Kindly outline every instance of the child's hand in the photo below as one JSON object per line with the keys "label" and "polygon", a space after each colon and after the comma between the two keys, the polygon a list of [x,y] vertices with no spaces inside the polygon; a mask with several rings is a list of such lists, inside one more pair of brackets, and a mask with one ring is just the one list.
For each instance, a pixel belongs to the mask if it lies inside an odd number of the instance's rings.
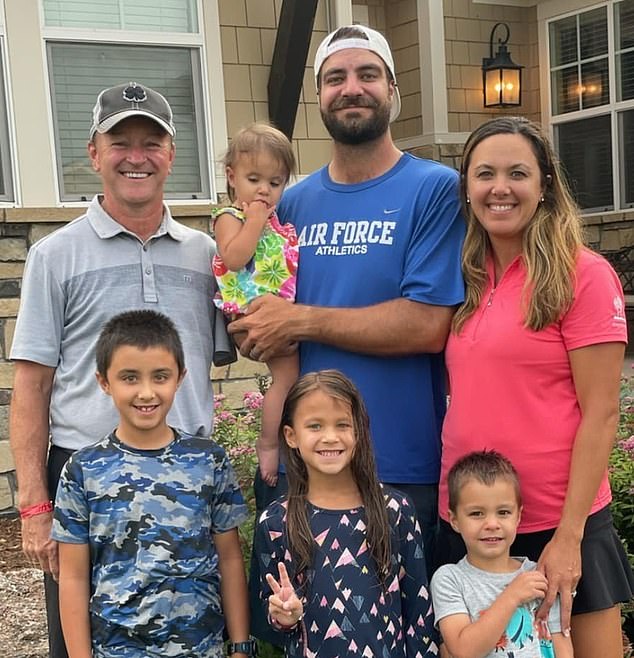
{"label": "child's hand", "polygon": [[242,202],[242,209],[248,221],[254,222],[264,227],[270,215],[274,211],[275,207],[269,207],[264,200],[255,200],[250,203]]}
{"label": "child's hand", "polygon": [[279,453],[279,449],[277,445],[272,447],[266,447],[262,446],[260,441],[256,441],[255,449],[258,460],[258,465],[262,479],[268,486],[272,487],[276,486],[278,479]]}
{"label": "child's hand", "polygon": [[523,572],[516,576],[506,588],[504,593],[515,598],[518,605],[537,599],[541,599],[545,596],[548,586],[546,577],[540,571],[530,571],[528,572]]}
{"label": "child's hand", "polygon": [[276,581],[272,574],[266,574],[266,579],[273,592],[269,597],[269,614],[273,622],[280,626],[289,628],[295,626],[301,619],[303,615],[303,605],[301,601],[297,596],[291,583],[285,566],[282,562],[278,563],[279,581]]}

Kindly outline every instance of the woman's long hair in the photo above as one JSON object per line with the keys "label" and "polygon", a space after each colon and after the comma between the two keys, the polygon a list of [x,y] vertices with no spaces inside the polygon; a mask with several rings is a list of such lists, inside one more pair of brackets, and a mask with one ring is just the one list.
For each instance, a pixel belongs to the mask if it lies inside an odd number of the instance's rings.
{"label": "woman's long hair", "polygon": [[584,242],[581,216],[562,176],[551,143],[536,124],[523,117],[498,117],[479,126],[470,136],[465,145],[461,169],[461,197],[464,214],[467,219],[467,231],[462,254],[462,267],[466,287],[465,302],[454,315],[452,330],[457,333],[479,306],[487,278],[485,263],[490,244],[488,236],[467,202],[467,174],[474,149],[488,137],[501,134],[518,134],[528,140],[539,166],[543,196],[523,236],[522,256],[527,272],[523,295],[525,304],[525,326],[535,331],[541,330],[559,319],[572,303],[575,285],[574,274],[577,255]]}
{"label": "woman's long hair", "polygon": [[338,371],[331,369],[306,374],[299,378],[288,393],[283,409],[279,437],[286,467],[288,486],[287,535],[295,577],[303,581],[307,569],[312,567],[315,542],[311,532],[307,508],[308,470],[297,449],[291,449],[285,441],[283,430],[284,426],[292,427],[297,406],[303,397],[312,392],[319,391],[350,405],[356,442],[351,463],[352,475],[358,487],[366,515],[366,533],[368,549],[376,565],[378,580],[385,585],[391,564],[390,533],[385,498],[378,479],[370,435],[368,415],[360,393],[348,378]]}

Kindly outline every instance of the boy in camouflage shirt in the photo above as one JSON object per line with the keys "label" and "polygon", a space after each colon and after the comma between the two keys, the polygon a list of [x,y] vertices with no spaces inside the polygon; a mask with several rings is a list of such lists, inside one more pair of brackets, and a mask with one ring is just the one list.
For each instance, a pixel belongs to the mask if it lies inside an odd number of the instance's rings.
{"label": "boy in camouflage shirt", "polygon": [[[183,351],[177,331],[170,319],[153,311],[140,310],[117,315],[106,324],[97,343],[97,379],[104,392],[111,396],[120,416],[118,427],[100,442],[74,453],[63,470],[56,498],[52,538],[60,543],[60,605],[62,626],[70,658],[143,658],[165,656],[216,658],[224,655],[223,636],[225,621],[230,640],[245,650],[248,644],[248,608],[245,576],[237,528],[248,514],[232,468],[222,448],[208,438],[195,437],[168,426],[165,419],[185,373]],[[249,652],[231,654],[242,657]]]}

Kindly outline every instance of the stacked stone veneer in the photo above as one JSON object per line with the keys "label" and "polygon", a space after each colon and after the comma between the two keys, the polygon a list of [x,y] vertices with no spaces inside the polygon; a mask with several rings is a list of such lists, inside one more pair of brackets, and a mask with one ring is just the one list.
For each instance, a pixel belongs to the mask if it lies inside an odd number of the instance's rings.
{"label": "stacked stone veneer", "polygon": [[[13,379],[13,366],[8,359],[17,315],[24,263],[29,247],[40,238],[51,232],[79,214],[77,209],[8,209],[0,209],[0,514],[13,513],[16,502],[16,484],[9,444],[9,409]],[[256,376],[268,373],[266,366],[241,358],[234,364],[220,368],[214,368],[211,374],[216,392],[225,394],[231,406],[240,407],[244,392],[257,390]],[[172,207],[172,211],[177,219],[194,228],[205,231],[207,226],[210,207],[198,206],[194,207]]]}

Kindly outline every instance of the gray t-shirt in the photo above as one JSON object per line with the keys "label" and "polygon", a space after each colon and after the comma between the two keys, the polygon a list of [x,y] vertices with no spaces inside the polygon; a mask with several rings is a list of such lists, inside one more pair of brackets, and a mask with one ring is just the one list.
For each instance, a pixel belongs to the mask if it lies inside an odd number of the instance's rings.
{"label": "gray t-shirt", "polygon": [[[448,616],[456,614],[467,614],[472,621],[477,621],[481,615],[485,613],[509,583],[522,572],[535,570],[537,564],[525,558],[515,558],[522,562],[517,571],[509,573],[491,573],[472,566],[465,557],[456,564],[444,565],[437,570],[431,580],[431,591],[436,623]],[[542,601],[537,599],[518,607],[511,617],[505,632],[496,644],[495,648],[483,658],[549,658],[554,656],[549,633],[561,632],[559,599],[557,598],[549,613],[548,624],[541,627],[535,622],[535,613]]]}
{"label": "gray t-shirt", "polygon": [[117,424],[118,416],[110,398],[100,390],[95,379],[95,345],[103,324],[115,314],[132,309],[151,309],[168,315],[176,325],[184,347],[187,372],[168,417],[170,424],[194,435],[210,435],[212,429],[213,395],[210,379],[212,357],[218,364],[218,350],[225,350],[225,357],[232,349],[221,314],[211,303],[216,288],[210,265],[216,246],[210,236],[175,222],[165,205],[163,221],[155,234],[144,242],[107,215],[96,196],[84,215],[37,242],[29,249],[23,281],[20,306],[10,358],[34,362],[55,368],[50,405],[50,430],[53,445],[74,450],[91,444],[108,434]]}

